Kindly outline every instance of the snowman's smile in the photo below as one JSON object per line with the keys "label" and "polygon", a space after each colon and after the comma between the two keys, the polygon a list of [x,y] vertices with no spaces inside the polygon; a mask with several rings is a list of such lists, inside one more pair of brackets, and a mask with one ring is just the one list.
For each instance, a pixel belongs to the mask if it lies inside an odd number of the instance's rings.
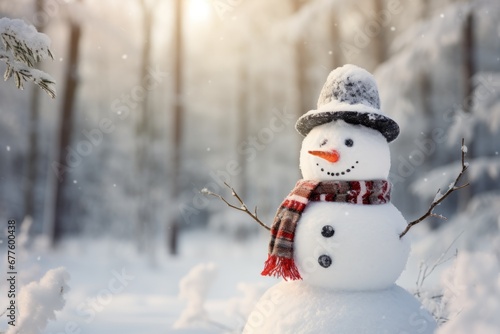
{"label": "snowman's smile", "polygon": [[[319,157],[327,161],[332,164],[337,163],[340,159],[340,154],[337,150],[333,149],[334,150],[319,151],[321,150],[315,151],[308,151],[309,154]],[[330,176],[338,176],[345,175],[355,169],[355,164],[360,163],[357,160],[352,166],[342,171],[333,171],[326,167],[323,167],[318,163],[315,164],[321,169],[321,172],[325,173]]]}
{"label": "snowman's smile", "polygon": [[359,163],[359,161],[357,161],[349,168],[344,169],[346,170],[340,171],[332,171],[327,168],[320,166],[319,162],[315,164],[320,168],[321,172],[325,173],[330,176],[337,176],[346,175],[346,174],[351,172],[355,169],[355,165]]}

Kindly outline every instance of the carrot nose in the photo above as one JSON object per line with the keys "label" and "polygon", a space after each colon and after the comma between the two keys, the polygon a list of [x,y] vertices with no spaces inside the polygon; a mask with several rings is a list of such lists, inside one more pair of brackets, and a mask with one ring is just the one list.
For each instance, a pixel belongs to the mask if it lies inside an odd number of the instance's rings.
{"label": "carrot nose", "polygon": [[308,151],[308,153],[312,155],[317,156],[326,160],[332,163],[333,163],[337,162],[340,158],[340,154],[335,150],[331,150],[333,151]]}

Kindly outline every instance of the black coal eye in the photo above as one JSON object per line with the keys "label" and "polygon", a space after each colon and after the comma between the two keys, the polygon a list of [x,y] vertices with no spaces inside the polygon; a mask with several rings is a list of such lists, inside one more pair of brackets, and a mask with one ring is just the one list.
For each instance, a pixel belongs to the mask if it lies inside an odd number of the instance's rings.
{"label": "black coal eye", "polygon": [[351,139],[346,139],[345,141],[345,145],[348,147],[352,147],[353,145],[353,140]]}
{"label": "black coal eye", "polygon": [[322,146],[327,145],[325,144],[329,141],[326,139],[324,139],[319,146],[321,147]]}

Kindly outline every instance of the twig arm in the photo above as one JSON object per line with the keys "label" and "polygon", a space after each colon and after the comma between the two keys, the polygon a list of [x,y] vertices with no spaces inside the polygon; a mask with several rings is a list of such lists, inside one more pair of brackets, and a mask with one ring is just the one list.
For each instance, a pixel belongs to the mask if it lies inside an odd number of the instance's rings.
{"label": "twig arm", "polygon": [[232,196],[236,198],[240,204],[239,207],[230,203],[224,197],[209,190],[205,188],[201,190],[202,194],[213,196],[218,198],[231,208],[244,212],[254,219],[257,223],[266,229],[270,231],[270,227],[265,224],[258,218],[257,211],[257,206],[254,210],[254,213],[252,213],[242,199],[230,185],[226,183],[224,183],[226,187],[230,189]]}
{"label": "twig arm", "polygon": [[455,180],[444,194],[440,196],[437,195],[440,194],[440,188],[438,191],[435,198],[431,204],[427,212],[419,218],[409,223],[408,224],[403,232],[398,236],[401,238],[415,225],[419,223],[429,217],[437,217],[443,219],[447,219],[444,216],[435,214],[433,211],[436,206],[437,206],[447,197],[453,192],[461,189],[468,186],[469,182],[463,185],[457,186],[457,184],[462,176],[468,168],[468,165],[465,161],[465,157],[467,149],[464,145],[464,138],[462,138],[461,147],[461,160],[462,168]]}

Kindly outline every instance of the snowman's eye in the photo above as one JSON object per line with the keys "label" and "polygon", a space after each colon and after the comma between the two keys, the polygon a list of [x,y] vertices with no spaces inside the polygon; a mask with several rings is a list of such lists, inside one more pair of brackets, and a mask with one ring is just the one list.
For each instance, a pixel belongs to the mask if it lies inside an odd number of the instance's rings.
{"label": "snowman's eye", "polygon": [[326,139],[324,139],[320,144],[319,146],[321,147],[327,144],[328,140]]}
{"label": "snowman's eye", "polygon": [[346,139],[345,141],[345,145],[348,147],[352,147],[353,145],[353,140],[351,139]]}

